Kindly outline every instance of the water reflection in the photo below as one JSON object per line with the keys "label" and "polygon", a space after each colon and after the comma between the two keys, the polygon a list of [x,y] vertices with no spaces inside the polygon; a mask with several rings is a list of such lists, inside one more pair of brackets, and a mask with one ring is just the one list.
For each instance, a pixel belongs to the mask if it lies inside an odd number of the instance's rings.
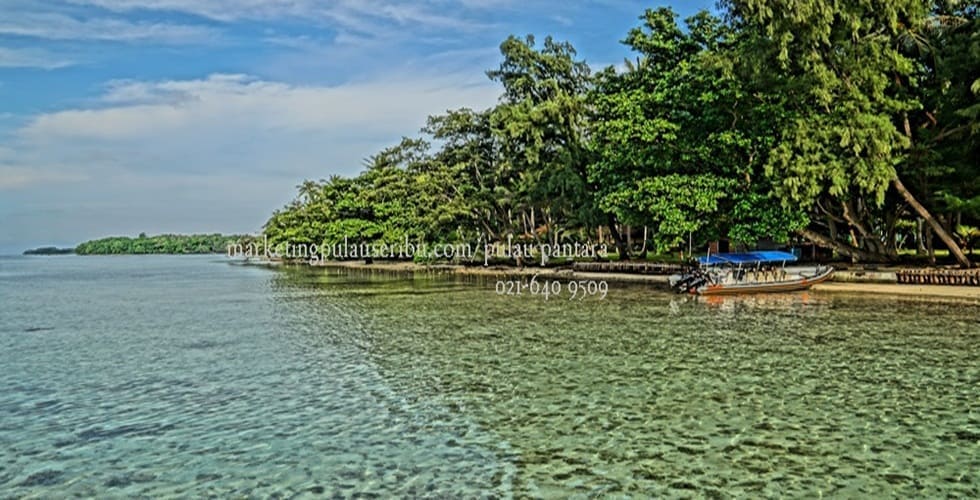
{"label": "water reflection", "polygon": [[361,343],[391,388],[446,407],[498,437],[510,450],[500,458],[517,462],[514,488],[520,495],[549,496],[612,494],[675,495],[687,492],[786,495],[834,494],[863,495],[885,491],[906,494],[976,492],[976,477],[963,472],[979,470],[975,443],[960,438],[974,436],[979,422],[971,410],[980,376],[976,362],[978,310],[941,303],[913,304],[878,297],[868,300],[805,293],[746,297],[692,298],[673,296],[643,286],[617,286],[606,301],[567,302],[495,295],[492,281],[473,282],[463,278],[399,277],[368,275],[306,277],[287,273],[281,286],[310,286],[326,290],[323,301],[362,316],[349,331]]}
{"label": "water reflection", "polygon": [[476,497],[655,496],[818,496],[978,496],[980,418],[975,410],[980,382],[980,309],[961,304],[813,293],[712,299],[671,295],[646,286],[613,284],[605,300],[568,301],[495,294],[495,278],[431,274],[414,275],[293,268],[271,271],[191,259],[74,259],[53,260],[52,268],[4,264],[0,294],[0,348],[5,354],[0,372],[0,487],[11,496],[298,496],[302,495]]}

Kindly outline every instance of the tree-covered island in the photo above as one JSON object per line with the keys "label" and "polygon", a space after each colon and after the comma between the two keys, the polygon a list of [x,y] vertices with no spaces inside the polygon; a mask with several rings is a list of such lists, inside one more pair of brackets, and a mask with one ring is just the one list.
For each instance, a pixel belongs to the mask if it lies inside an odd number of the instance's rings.
{"label": "tree-covered island", "polygon": [[75,253],[75,248],[61,248],[53,246],[46,246],[44,247],[33,248],[24,251],[22,255],[40,255],[44,256],[49,255],[66,255]]}
{"label": "tree-covered island", "polygon": [[149,236],[142,232],[138,237],[109,237],[85,242],[78,245],[74,250],[78,255],[146,254],[209,254],[226,253],[228,246],[242,240],[246,236],[236,235],[208,234],[196,234],[188,235],[166,234]]}
{"label": "tree-covered island", "polygon": [[503,89],[497,106],[485,110],[459,109],[430,117],[421,134],[371,156],[360,176],[303,181],[296,200],[273,214],[263,230],[271,243],[334,244],[347,238],[362,242],[505,240],[510,234],[527,242],[611,241],[624,259],[646,250],[665,252],[725,239],[736,246],[751,246],[761,240],[806,241],[863,262],[891,262],[905,252],[934,257],[937,246],[963,267],[980,234],[980,177],[977,141],[980,86],[980,42],[976,1],[722,0],[719,18],[704,11],[681,22],[670,8],[648,9],[623,41],[636,55],[622,66],[593,70],[566,41],[511,36],[501,44],[502,63],[486,74]]}

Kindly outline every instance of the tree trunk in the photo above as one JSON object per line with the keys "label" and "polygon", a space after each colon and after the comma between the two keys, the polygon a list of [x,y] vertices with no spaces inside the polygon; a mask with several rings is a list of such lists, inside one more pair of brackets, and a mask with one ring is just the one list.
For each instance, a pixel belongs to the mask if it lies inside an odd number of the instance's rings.
{"label": "tree trunk", "polygon": [[629,249],[617,228],[615,218],[612,214],[608,214],[608,225],[610,233],[615,243],[621,261],[625,261],[629,260]]}
{"label": "tree trunk", "polygon": [[898,242],[896,226],[899,217],[897,212],[886,215],[885,242],[886,240],[885,250],[889,257],[898,261],[899,252],[898,251]]}
{"label": "tree trunk", "polygon": [[922,256],[926,254],[925,239],[925,234],[924,221],[920,217],[916,217],[916,256]]}
{"label": "tree trunk", "polygon": [[830,248],[842,254],[861,261],[875,261],[880,260],[880,256],[850,245],[845,244],[811,230],[805,229],[800,231],[800,235],[809,240],[815,244],[826,248]]}
{"label": "tree trunk", "polygon": [[970,261],[955,241],[950,235],[922,204],[920,204],[912,194],[904,185],[897,175],[892,180],[892,184],[899,193],[920,217],[922,217],[931,228],[934,233],[940,238],[960,265],[965,268],[971,267]]}
{"label": "tree trunk", "polygon": [[532,235],[537,242],[537,226],[536,224],[535,209],[533,205],[530,210],[529,224],[529,228]]}
{"label": "tree trunk", "polygon": [[641,254],[641,259],[645,259],[647,252],[648,230],[648,226],[644,225],[643,232],[643,242],[642,247],[640,252]]}
{"label": "tree trunk", "polygon": [[928,261],[931,265],[935,265],[936,261],[934,243],[934,234],[933,230],[931,226],[925,225],[925,235],[926,253]]}
{"label": "tree trunk", "polygon": [[490,224],[486,218],[481,216],[482,215],[478,213],[474,213],[475,218],[478,220],[486,233],[487,237],[487,242],[494,241],[498,238],[497,232],[493,230]]}
{"label": "tree trunk", "polygon": [[[942,226],[940,222],[936,220],[922,204],[918,202],[912,194],[904,185],[899,177],[896,173],[892,180],[893,185],[899,193],[909,204],[929,225],[934,233],[942,240],[961,267],[967,268],[972,267],[971,261],[966,256],[956,242]],[[909,140],[913,140],[912,128],[907,113],[903,113],[903,119],[904,131]],[[930,258],[934,263],[934,252],[930,244]]]}
{"label": "tree trunk", "polygon": [[[872,252],[884,254],[886,251],[877,236],[858,217],[857,212],[851,201],[846,200],[841,202],[844,220],[852,227],[851,233],[854,245],[868,250]],[[861,236],[860,241],[856,236],[853,229],[856,229]]]}
{"label": "tree trunk", "polygon": [[544,239],[546,241],[552,241],[554,245],[558,246],[558,233],[554,219],[550,209],[544,209],[546,231]]}

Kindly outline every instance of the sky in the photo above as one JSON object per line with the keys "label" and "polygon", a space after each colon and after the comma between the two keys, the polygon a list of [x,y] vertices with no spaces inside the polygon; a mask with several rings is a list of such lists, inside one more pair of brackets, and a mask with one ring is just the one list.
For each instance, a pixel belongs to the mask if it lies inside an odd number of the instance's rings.
{"label": "sky", "polygon": [[500,63],[499,43],[512,34],[569,40],[594,69],[621,63],[631,53],[619,43],[646,8],[672,5],[682,18],[715,5],[713,0],[674,1],[588,0],[557,2],[521,0],[0,0],[0,255],[45,245],[68,246],[104,236],[170,233],[258,233],[272,211],[290,201],[302,180],[359,173],[364,159],[407,136],[417,135],[427,116],[459,108],[485,109],[496,102],[501,91],[484,73]]}

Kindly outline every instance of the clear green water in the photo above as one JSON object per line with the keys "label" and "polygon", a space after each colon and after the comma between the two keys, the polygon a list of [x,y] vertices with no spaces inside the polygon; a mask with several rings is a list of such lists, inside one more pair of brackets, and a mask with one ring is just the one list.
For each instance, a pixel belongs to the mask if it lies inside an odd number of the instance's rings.
{"label": "clear green water", "polygon": [[975,303],[810,294],[725,299],[713,302],[680,298],[643,287],[612,284],[607,299],[573,302],[495,295],[493,281],[239,267],[213,257],[38,257],[0,259],[0,496],[217,496],[292,497],[297,495],[474,497],[659,496],[980,496],[980,307]]}

